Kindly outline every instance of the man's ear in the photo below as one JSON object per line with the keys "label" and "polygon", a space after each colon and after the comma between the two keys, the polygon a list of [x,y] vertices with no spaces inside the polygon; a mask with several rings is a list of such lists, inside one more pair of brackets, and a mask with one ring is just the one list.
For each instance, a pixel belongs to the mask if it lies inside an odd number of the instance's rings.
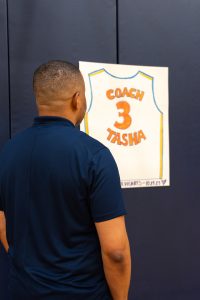
{"label": "man's ear", "polygon": [[79,98],[80,94],[81,93],[77,92],[73,95],[71,103],[72,107],[73,110],[77,110],[79,105]]}

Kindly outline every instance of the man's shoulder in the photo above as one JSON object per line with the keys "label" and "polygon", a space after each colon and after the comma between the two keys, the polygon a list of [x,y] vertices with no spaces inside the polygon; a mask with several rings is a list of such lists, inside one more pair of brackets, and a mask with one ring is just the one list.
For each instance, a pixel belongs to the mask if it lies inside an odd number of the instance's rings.
{"label": "man's shoulder", "polygon": [[105,149],[103,150],[108,150],[108,148],[103,144],[94,138],[85,133],[81,131],[79,131],[78,134],[79,139],[81,144],[82,144],[93,154],[97,153],[99,151]]}

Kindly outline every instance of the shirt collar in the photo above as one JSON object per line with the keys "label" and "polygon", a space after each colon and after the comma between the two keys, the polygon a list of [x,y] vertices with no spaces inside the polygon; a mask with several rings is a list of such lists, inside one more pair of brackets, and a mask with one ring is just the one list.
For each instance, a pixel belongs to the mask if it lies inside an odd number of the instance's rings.
{"label": "shirt collar", "polygon": [[33,126],[40,125],[64,125],[72,127],[75,127],[73,123],[69,120],[63,117],[53,116],[38,116],[34,118]]}

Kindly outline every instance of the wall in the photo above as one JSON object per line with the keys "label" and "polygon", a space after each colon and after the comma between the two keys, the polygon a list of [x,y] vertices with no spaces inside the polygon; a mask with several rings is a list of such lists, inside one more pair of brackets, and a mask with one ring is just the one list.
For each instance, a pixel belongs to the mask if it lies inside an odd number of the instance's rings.
{"label": "wall", "polygon": [[191,0],[170,0],[166,1],[154,0],[119,0],[119,63],[156,66],[169,66],[170,98],[170,150],[171,172],[171,188],[131,190],[125,192],[129,213],[128,224],[130,229],[132,243],[135,248],[135,261],[132,286],[135,287],[135,299],[162,300],[173,300],[182,299],[195,300],[200,299],[200,258],[198,254],[200,250],[200,224],[199,213],[200,205],[199,198],[200,192],[198,170],[200,163],[199,153],[200,149],[200,141],[199,137],[200,127],[199,113],[200,109],[199,97],[200,87],[200,62],[199,58],[200,40],[198,29],[200,24],[199,14],[200,10],[200,2]]}
{"label": "wall", "polygon": [[[10,118],[9,114],[10,110],[9,95],[9,70],[8,45],[7,22],[7,4],[5,0],[0,0],[0,149],[9,138],[10,136]],[[8,300],[6,296],[7,294],[8,268],[8,262],[7,257],[1,245],[0,246],[0,298],[4,300]]]}
{"label": "wall", "polygon": [[[72,0],[36,0],[32,1],[20,0],[0,0],[0,88],[1,92],[0,103],[0,147],[11,136],[30,125],[36,112],[32,91],[32,72],[40,63],[53,59],[65,59],[77,64],[79,60],[140,65],[163,66],[169,66],[170,98],[170,149],[171,171],[171,187],[123,190],[128,211],[127,224],[132,249],[133,263],[133,274],[129,300],[195,300],[200,299],[200,289],[199,285],[200,271],[200,226],[199,213],[200,209],[198,175],[200,144],[198,136],[200,129],[200,123],[199,119],[200,103],[198,97],[200,90],[199,77],[200,63],[198,58],[200,46],[200,39],[198,31],[200,26],[200,2],[195,0],[170,0],[166,1],[154,0]],[[6,257],[1,248],[0,259],[0,291],[2,300],[7,300],[6,282],[8,269]]]}

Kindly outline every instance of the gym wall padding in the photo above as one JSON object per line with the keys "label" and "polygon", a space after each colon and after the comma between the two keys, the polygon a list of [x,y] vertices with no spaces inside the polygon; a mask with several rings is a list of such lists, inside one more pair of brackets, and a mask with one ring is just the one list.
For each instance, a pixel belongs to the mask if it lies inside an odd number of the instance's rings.
{"label": "gym wall padding", "polygon": [[[7,18],[7,4],[5,0],[0,0],[0,150],[5,142],[9,139],[10,135],[9,111],[9,83],[8,64],[9,66],[8,49]],[[8,259],[3,248],[0,243],[0,299],[5,300],[3,299],[9,300],[7,296],[8,269]]]}
{"label": "gym wall padding", "polygon": [[61,59],[70,61],[77,64],[79,60],[98,61],[103,61],[115,63],[116,59],[116,8],[114,0],[109,1],[103,0],[87,0],[83,1],[79,0],[42,0],[29,1],[23,0],[8,0],[9,16],[9,21],[11,82],[11,121],[12,135],[30,125],[36,113],[36,109],[32,91],[32,73],[38,65],[52,59]]}
{"label": "gym wall padding", "polygon": [[[31,125],[36,112],[36,108],[32,91],[32,74],[37,65],[52,59],[62,59],[78,64],[79,60],[100,62],[169,67],[169,104],[170,126],[170,152],[171,186],[162,188],[128,189],[123,191],[128,211],[127,226],[133,257],[130,300],[200,300],[200,238],[200,220],[199,216],[200,206],[200,189],[198,172],[200,165],[200,141],[199,137],[200,127],[199,113],[200,109],[199,95],[200,89],[200,61],[199,57],[200,41],[199,29],[200,25],[200,2],[196,0],[170,0],[166,1],[154,0],[36,0],[32,1],[20,0],[0,0],[0,106],[0,147],[9,138],[9,134],[13,135]],[[0,300],[8,300],[7,289],[7,280],[8,264],[6,256],[1,247],[0,252]]]}
{"label": "gym wall padding", "polygon": [[199,95],[200,91],[200,37],[199,33],[200,23],[200,2],[192,0],[170,0],[166,1],[154,0],[119,0],[119,63],[124,64],[155,66],[169,66],[169,93],[170,137],[170,152],[171,186],[164,188],[154,188],[134,190],[128,190],[124,192],[129,215],[127,221],[134,254],[133,274],[130,299],[143,300],[200,300],[200,220],[199,216],[200,208],[200,186],[199,182],[200,152],[200,121],[199,117],[200,109]]}
{"label": "gym wall padding", "polygon": [[2,0],[0,0],[0,94],[0,145],[0,149],[9,137],[10,134],[9,129],[9,87],[8,66],[8,45],[7,24],[7,8],[6,1]]}

